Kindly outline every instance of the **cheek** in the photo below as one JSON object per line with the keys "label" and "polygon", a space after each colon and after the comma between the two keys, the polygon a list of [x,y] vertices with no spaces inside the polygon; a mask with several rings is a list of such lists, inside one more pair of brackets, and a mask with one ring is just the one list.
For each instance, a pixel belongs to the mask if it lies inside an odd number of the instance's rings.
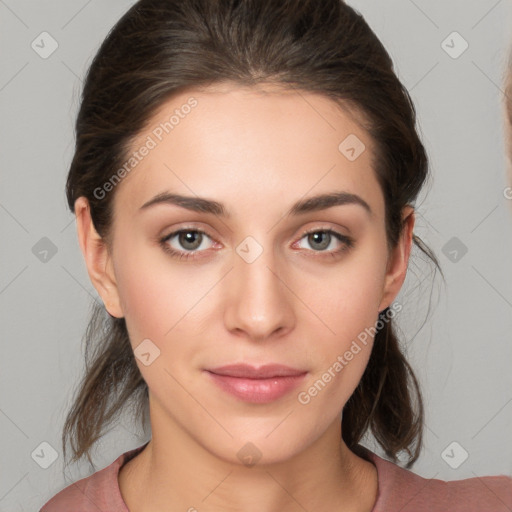
{"label": "cheek", "polygon": [[[194,334],[190,326],[196,324],[194,305],[198,299],[198,294],[204,295],[205,291],[198,282],[178,269],[170,265],[165,254],[159,255],[158,249],[146,247],[140,248],[133,247],[119,258],[116,265],[116,275],[119,293],[128,333],[138,367],[150,390],[164,401],[166,392],[179,397],[180,387],[170,376],[175,374],[175,364],[185,360],[190,361],[194,359],[193,344],[187,343]],[[148,364],[138,355],[150,353]]]}
{"label": "cheek", "polygon": [[315,351],[318,362],[317,370],[308,383],[309,388],[303,389],[306,393],[303,397],[305,404],[308,400],[316,402],[316,407],[328,407],[329,403],[336,404],[333,410],[341,409],[357,386],[365,370],[372,350],[376,323],[378,319],[378,309],[382,295],[384,283],[386,262],[375,256],[377,247],[373,247],[367,251],[361,251],[352,259],[339,267],[338,271],[331,273],[329,279],[308,283],[308,304],[321,320],[324,325],[319,325],[318,329],[323,335],[317,335],[320,350]]}
{"label": "cheek", "polygon": [[116,261],[115,270],[120,299],[132,345],[136,347],[143,339],[149,338],[164,352],[171,344],[174,350],[178,350],[176,340],[183,340],[194,336],[194,325],[198,330],[205,320],[199,316],[204,313],[204,301],[213,300],[208,294],[218,278],[209,271],[191,266],[178,264],[161,249],[142,242],[137,245],[125,237],[126,245],[120,244],[119,256]]}
{"label": "cheek", "polygon": [[143,338],[155,339],[161,336],[162,332],[170,328],[168,323],[163,320],[167,317],[162,314],[161,308],[163,303],[167,302],[167,298],[163,296],[162,287],[166,283],[157,282],[153,272],[139,261],[130,262],[130,258],[126,258],[121,267],[118,278],[118,288],[125,319],[132,343],[135,347]]}
{"label": "cheek", "polygon": [[179,274],[170,272],[170,267],[165,265],[165,258],[159,254],[159,249],[151,246],[143,241],[138,242],[130,237],[120,235],[116,242],[119,248],[118,255],[115,260],[115,273],[120,301],[132,343],[135,347],[143,339],[147,338],[156,340],[162,337],[172,326],[175,321],[172,315],[173,311],[179,313],[179,307],[176,290],[181,286]]}
{"label": "cheek", "polygon": [[378,310],[384,290],[386,261],[376,255],[374,248],[369,247],[367,251],[362,251],[353,255],[345,261],[341,263],[337,269],[329,272],[324,279],[310,281],[306,284],[307,288],[308,305],[326,324],[325,334],[331,333],[334,346],[339,344],[355,337],[368,326],[375,324],[378,314]]}

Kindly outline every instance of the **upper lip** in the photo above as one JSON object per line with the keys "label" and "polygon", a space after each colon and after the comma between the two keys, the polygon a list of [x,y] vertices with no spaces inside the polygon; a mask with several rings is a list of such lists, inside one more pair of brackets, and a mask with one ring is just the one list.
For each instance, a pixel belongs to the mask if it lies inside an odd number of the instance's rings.
{"label": "upper lip", "polygon": [[232,364],[208,369],[207,371],[220,375],[244,378],[260,379],[276,377],[294,376],[306,373],[306,371],[279,364],[268,364],[256,367],[248,364]]}

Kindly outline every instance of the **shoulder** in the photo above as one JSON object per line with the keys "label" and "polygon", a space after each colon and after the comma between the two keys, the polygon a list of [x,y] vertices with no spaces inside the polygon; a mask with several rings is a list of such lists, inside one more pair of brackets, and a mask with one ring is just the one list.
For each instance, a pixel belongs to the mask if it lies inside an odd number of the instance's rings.
{"label": "shoulder", "polygon": [[139,453],[146,445],[142,446],[124,453],[108,466],[101,470],[68,486],[62,490],[51,499],[41,508],[40,512],[93,512],[103,511],[114,512],[129,512],[123,499],[119,488],[118,479],[119,470],[122,465]]}
{"label": "shoulder", "polygon": [[438,511],[463,512],[510,512],[512,508],[512,477],[503,475],[476,477],[459,480],[448,481],[432,478],[424,478],[385,459],[366,449],[369,460],[376,466],[378,475],[378,497],[372,512],[382,512],[390,510],[399,510],[403,512],[434,512]]}

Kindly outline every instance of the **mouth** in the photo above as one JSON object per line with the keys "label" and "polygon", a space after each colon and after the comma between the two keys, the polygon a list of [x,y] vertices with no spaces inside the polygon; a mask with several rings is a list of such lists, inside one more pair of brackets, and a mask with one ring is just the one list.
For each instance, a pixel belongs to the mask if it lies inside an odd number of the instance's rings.
{"label": "mouth", "polygon": [[279,377],[297,376],[307,373],[307,371],[294,368],[284,365],[271,363],[257,367],[249,364],[230,364],[206,370],[217,375],[251,379],[265,379]]}
{"label": "mouth", "polygon": [[245,402],[262,404],[275,401],[289,393],[303,381],[308,372],[306,371],[279,364],[268,364],[260,367],[244,364],[222,366],[204,370],[211,380],[223,391]]}

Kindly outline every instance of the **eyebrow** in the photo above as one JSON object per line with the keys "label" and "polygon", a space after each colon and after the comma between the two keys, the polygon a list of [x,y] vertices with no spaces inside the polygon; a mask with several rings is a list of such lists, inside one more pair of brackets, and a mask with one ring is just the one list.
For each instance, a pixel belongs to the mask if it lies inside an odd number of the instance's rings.
{"label": "eyebrow", "polygon": [[[341,191],[326,194],[322,194],[297,201],[289,210],[285,215],[297,215],[324,210],[335,206],[348,205],[360,205],[371,217],[373,213],[368,203],[358,195],[347,192]],[[213,214],[227,218],[231,218],[223,204],[216,201],[198,197],[180,195],[167,192],[164,192],[157,195],[142,205],[139,210],[147,209],[152,206],[163,204],[169,204],[178,206],[192,211]]]}

